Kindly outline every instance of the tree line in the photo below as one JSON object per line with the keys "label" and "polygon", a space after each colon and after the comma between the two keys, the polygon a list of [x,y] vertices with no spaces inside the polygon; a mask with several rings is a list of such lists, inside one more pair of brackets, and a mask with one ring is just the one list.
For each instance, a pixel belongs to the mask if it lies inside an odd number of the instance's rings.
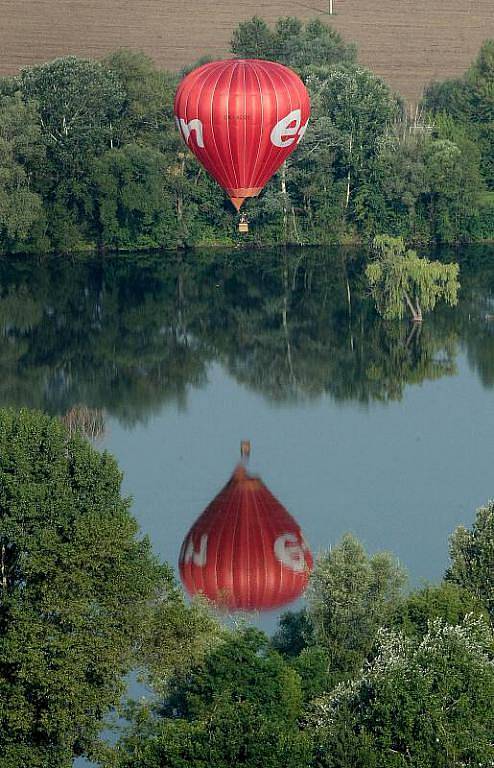
{"label": "tree line", "polygon": [[331,27],[318,20],[305,24],[294,18],[281,18],[273,29],[257,17],[239,25],[233,35],[231,49],[234,55],[266,58],[290,65],[301,75],[310,91],[313,113],[304,141],[258,200],[249,201],[251,234],[240,241],[234,212],[219,186],[201,169],[181,141],[173,120],[173,97],[180,76],[156,69],[147,56],[121,49],[99,61],[67,57],[23,70],[20,75],[0,80],[0,252],[64,253],[90,249],[170,249],[216,245],[324,244],[369,241],[380,232],[418,243],[472,241],[492,238],[494,231],[492,204],[491,90],[494,79],[493,42],[487,42],[464,79],[430,86],[421,111],[411,119],[402,100],[382,80],[357,63],[355,46],[347,43]]}
{"label": "tree line", "polygon": [[[70,768],[74,757],[86,755],[103,768],[336,768],[424,768],[489,767],[494,759],[494,592],[494,502],[479,509],[470,530],[459,526],[450,539],[450,564],[440,583],[410,589],[401,564],[389,552],[371,554],[350,534],[317,559],[303,610],[283,614],[273,638],[241,622],[229,627],[203,602],[186,603],[171,571],[154,557],[149,542],[139,534],[129,500],[121,495],[122,476],[113,456],[98,452],[76,431],[71,433],[59,420],[37,412],[0,409],[0,757],[4,768]],[[137,668],[151,690],[147,698],[119,707],[126,672]],[[113,743],[99,738],[110,712],[126,715]]]}

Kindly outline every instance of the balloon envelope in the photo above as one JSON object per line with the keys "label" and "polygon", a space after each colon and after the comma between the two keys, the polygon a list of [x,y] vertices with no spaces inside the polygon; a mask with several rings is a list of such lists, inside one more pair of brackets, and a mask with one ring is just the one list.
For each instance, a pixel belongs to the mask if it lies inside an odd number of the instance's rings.
{"label": "balloon envelope", "polygon": [[254,59],[234,59],[205,64],[187,75],[180,84],[175,99],[175,115],[178,127],[184,140],[202,165],[226,191],[236,208],[240,208],[245,198],[258,195],[267,182],[285,160],[296,148],[305,133],[310,114],[310,102],[308,93],[302,81],[292,70],[278,63]]}
{"label": "balloon envelope", "polygon": [[295,520],[257,477],[250,476],[240,464],[229,481],[194,524],[185,538],[179,556],[179,570],[182,581],[190,595],[201,593],[220,607],[232,610],[268,610],[288,604],[298,598],[306,587],[313,564],[312,555]]}

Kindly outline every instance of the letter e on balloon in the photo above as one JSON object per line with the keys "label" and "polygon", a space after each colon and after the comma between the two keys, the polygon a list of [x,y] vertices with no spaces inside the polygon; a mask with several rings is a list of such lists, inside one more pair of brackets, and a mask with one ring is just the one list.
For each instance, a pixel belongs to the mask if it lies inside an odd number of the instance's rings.
{"label": "letter e on balloon", "polygon": [[208,537],[206,533],[201,536],[199,549],[195,550],[192,535],[185,543],[184,541],[182,556],[183,562],[187,564],[191,562],[198,567],[204,567],[207,562],[207,551]]}
{"label": "letter e on balloon", "polygon": [[274,543],[274,550],[276,558],[285,566],[296,572],[300,572],[304,571],[306,566],[303,548],[300,543],[296,535],[292,533],[284,533],[277,538]]}
{"label": "letter e on balloon", "polygon": [[298,144],[306,132],[307,126],[307,122],[303,127],[301,124],[301,109],[295,109],[277,123],[272,130],[270,138],[273,145],[282,148],[292,146],[296,140]]}

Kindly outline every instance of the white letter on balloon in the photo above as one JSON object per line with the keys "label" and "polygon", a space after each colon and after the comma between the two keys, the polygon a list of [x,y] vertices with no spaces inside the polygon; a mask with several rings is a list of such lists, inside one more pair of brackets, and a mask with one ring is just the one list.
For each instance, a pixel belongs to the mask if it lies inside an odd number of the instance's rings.
{"label": "white letter on balloon", "polygon": [[307,129],[308,121],[302,126],[301,123],[301,109],[296,109],[291,112],[284,118],[279,121],[273,129],[271,133],[271,142],[276,146],[281,148],[291,146],[295,142],[300,143]]}
{"label": "white letter on balloon", "polygon": [[274,552],[277,559],[284,565],[296,572],[300,572],[304,571],[306,566],[303,548],[300,544],[296,535],[292,533],[286,533],[279,536],[274,543]]}
{"label": "white letter on balloon", "polygon": [[188,539],[183,556],[183,561],[186,565],[191,562],[198,567],[205,567],[207,560],[207,548],[208,538],[207,534],[202,534],[200,542],[200,546],[198,551],[194,550],[194,545],[192,536]]}
{"label": "white letter on balloon", "polygon": [[193,119],[187,123],[185,119],[176,117],[176,121],[178,126],[181,131],[185,141],[188,144],[191,133],[195,130],[197,146],[204,149],[203,126],[201,120],[197,119]]}
{"label": "white letter on balloon", "polygon": [[296,109],[291,112],[284,118],[279,121],[272,130],[271,135],[271,142],[276,146],[281,148],[290,146],[295,142],[295,138],[299,133],[301,126],[301,109]]}

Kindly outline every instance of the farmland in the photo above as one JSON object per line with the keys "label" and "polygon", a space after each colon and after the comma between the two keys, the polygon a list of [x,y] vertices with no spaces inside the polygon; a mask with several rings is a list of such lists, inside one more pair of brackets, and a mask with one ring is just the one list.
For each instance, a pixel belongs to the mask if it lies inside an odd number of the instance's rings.
{"label": "farmland", "polygon": [[[97,57],[115,48],[124,47],[143,50],[152,56],[158,65],[175,70],[203,55],[225,56],[232,30],[238,22],[257,14],[271,21],[283,15],[294,15],[304,19],[316,17],[328,19],[328,0],[307,0],[303,2],[272,0],[219,0],[215,2],[159,0],[0,0],[1,19],[0,38],[0,73],[15,73],[21,67],[71,53]],[[494,3],[490,0],[375,0],[335,0],[335,15],[330,20],[346,39],[357,41],[361,61],[382,76],[412,102],[417,101],[425,84],[432,80],[458,75],[464,71],[485,38],[494,35]]]}

